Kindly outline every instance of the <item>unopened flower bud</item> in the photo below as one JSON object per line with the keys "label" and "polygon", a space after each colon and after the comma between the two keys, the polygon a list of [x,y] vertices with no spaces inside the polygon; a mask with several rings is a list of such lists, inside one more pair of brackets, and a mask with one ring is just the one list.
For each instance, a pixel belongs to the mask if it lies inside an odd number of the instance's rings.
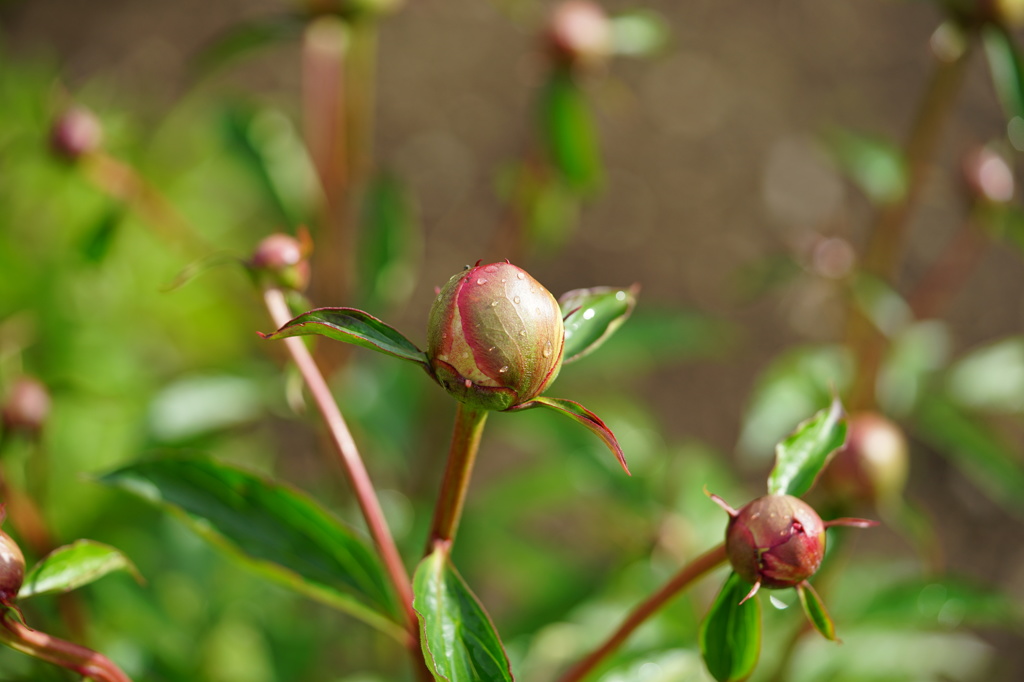
{"label": "unopened flower bud", "polygon": [[909,463],[907,439],[899,426],[878,413],[866,412],[852,415],[848,419],[848,436],[845,445],[837,451],[822,475],[822,487],[837,499],[848,501],[877,503],[892,499],[901,493],[907,479]]}
{"label": "unopened flower bud", "polygon": [[5,605],[11,604],[16,598],[21,588],[25,573],[25,560],[22,552],[13,539],[4,532],[0,530],[0,604]]}
{"label": "unopened flower bud", "polygon": [[32,433],[38,432],[45,423],[51,409],[51,399],[46,387],[40,382],[30,377],[19,377],[10,389],[2,408],[2,421],[5,430],[16,430]]}
{"label": "unopened flower bud", "polygon": [[816,512],[802,500],[788,495],[769,495],[750,502],[733,516],[728,526],[726,538],[726,551],[733,568],[745,581],[770,589],[793,587],[807,579],[817,571],[824,556],[825,544],[825,525]]}
{"label": "unopened flower bud", "polygon": [[1005,159],[993,149],[986,147],[980,147],[967,154],[963,164],[963,172],[964,180],[971,195],[980,200],[991,203],[1006,203],[1013,199],[1015,188],[1013,172]]}
{"label": "unopened flower bud", "polygon": [[605,11],[598,5],[587,0],[567,0],[556,6],[549,20],[547,32],[547,39],[551,49],[556,58],[571,65],[590,66],[599,65],[607,59],[612,51],[612,37],[611,24]]}
{"label": "unopened flower bud", "polygon": [[310,270],[307,258],[309,247],[290,235],[278,233],[269,236],[261,241],[249,263],[250,267],[259,273],[268,276],[275,285],[300,291],[304,290],[309,282]]}
{"label": "unopened flower bud", "polygon": [[535,398],[557,377],[562,361],[564,342],[564,327],[559,305],[550,292],[523,270],[505,261],[488,265],[478,265],[452,277],[440,292],[431,309],[428,328],[428,358],[433,375],[449,393],[462,402],[492,410],[505,410]]}
{"label": "unopened flower bud", "polygon": [[67,159],[73,160],[97,150],[101,146],[103,136],[101,124],[97,117],[88,109],[80,106],[76,106],[68,109],[57,118],[53,124],[50,135],[50,145],[54,152]]}

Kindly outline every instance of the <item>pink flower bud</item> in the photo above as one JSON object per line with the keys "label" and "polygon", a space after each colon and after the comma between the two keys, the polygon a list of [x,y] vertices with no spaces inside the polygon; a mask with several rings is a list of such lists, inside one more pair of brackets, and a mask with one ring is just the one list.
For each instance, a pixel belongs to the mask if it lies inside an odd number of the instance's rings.
{"label": "pink flower bud", "polygon": [[551,49],[555,57],[569,64],[587,66],[600,64],[608,58],[612,51],[611,23],[605,11],[598,5],[587,0],[568,0],[556,6],[550,17],[547,32],[547,38]]}
{"label": "pink flower bud", "polygon": [[50,144],[54,152],[65,158],[73,160],[98,150],[102,142],[102,127],[96,116],[86,108],[78,106],[67,109],[53,124],[50,135]]}
{"label": "pink flower bud", "polygon": [[770,495],[754,500],[735,513],[728,526],[726,537],[726,551],[733,568],[740,577],[749,582],[770,589],[794,587],[807,579],[817,571],[824,556],[825,544],[825,524],[810,506],[798,498],[787,495]]}
{"label": "pink flower bud", "polygon": [[5,429],[18,430],[33,433],[38,432],[45,423],[51,409],[51,398],[45,386],[37,380],[27,377],[18,378],[9,391],[2,408],[2,420]]}
{"label": "pink flower bud", "polygon": [[301,291],[305,289],[309,282],[310,270],[307,258],[310,248],[309,244],[286,234],[277,233],[269,236],[261,241],[248,264],[259,273],[270,277],[274,285]]}
{"label": "pink flower bud", "polygon": [[975,198],[991,203],[1006,203],[1014,199],[1015,185],[1013,173],[1008,163],[999,153],[988,147],[980,147],[973,150],[965,156],[963,164],[963,176],[968,189]]}
{"label": "pink flower bud", "polygon": [[25,570],[25,560],[22,552],[16,543],[4,532],[0,530],[0,604],[5,605],[11,604],[16,598],[24,580]]}
{"label": "pink flower bud", "polygon": [[428,330],[428,358],[433,375],[449,393],[462,402],[492,410],[508,409],[537,397],[557,377],[562,361],[564,342],[564,328],[559,305],[550,292],[523,270],[506,262],[469,268],[452,277],[439,294],[430,311]]}
{"label": "pink flower bud", "polygon": [[822,475],[822,487],[833,496],[846,501],[879,503],[888,500],[901,493],[907,479],[909,464],[907,439],[899,426],[877,413],[868,412],[851,415],[848,419],[848,437],[845,445],[837,451]]}

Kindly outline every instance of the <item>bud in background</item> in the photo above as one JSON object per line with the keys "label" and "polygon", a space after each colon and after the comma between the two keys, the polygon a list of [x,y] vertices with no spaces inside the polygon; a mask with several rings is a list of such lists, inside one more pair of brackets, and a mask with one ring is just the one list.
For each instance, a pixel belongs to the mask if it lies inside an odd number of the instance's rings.
{"label": "bud in background", "polygon": [[273,286],[302,291],[308,286],[310,275],[308,257],[311,250],[311,243],[307,234],[303,232],[300,239],[281,233],[272,234],[261,241],[249,262],[250,268],[256,273],[257,277]]}
{"label": "bud in background", "polygon": [[69,160],[74,160],[98,150],[102,144],[103,132],[99,119],[89,109],[79,106],[74,106],[63,112],[53,123],[50,135],[50,147],[58,155]]}
{"label": "bud in background", "polygon": [[570,66],[589,67],[599,66],[605,62],[613,52],[613,46],[611,22],[603,9],[598,5],[587,0],[568,0],[557,5],[549,18],[546,39],[552,53],[557,60]]}
{"label": "bud in background", "polygon": [[988,147],[978,147],[965,156],[963,164],[963,177],[970,195],[977,200],[995,204],[1007,203],[1013,199],[1015,191],[1015,183],[1013,173],[1006,160],[994,150]]}
{"label": "bud in background", "polygon": [[564,342],[564,330],[561,309],[550,292],[523,270],[507,262],[471,267],[452,277],[439,294],[430,311],[427,354],[430,370],[439,383],[454,397],[464,403],[492,410],[505,410],[539,396],[557,376],[562,362]]}
{"label": "bud in background", "polygon": [[901,428],[880,414],[867,412],[851,415],[848,419],[848,436],[845,445],[836,452],[822,475],[822,486],[831,495],[841,501],[883,504],[896,498],[902,493],[908,475],[909,461],[907,440]]}
{"label": "bud in background", "polygon": [[19,377],[9,390],[2,408],[2,423],[5,431],[20,431],[32,434],[38,433],[45,423],[49,415],[51,407],[51,399],[48,391],[42,383],[35,379],[28,377]]}

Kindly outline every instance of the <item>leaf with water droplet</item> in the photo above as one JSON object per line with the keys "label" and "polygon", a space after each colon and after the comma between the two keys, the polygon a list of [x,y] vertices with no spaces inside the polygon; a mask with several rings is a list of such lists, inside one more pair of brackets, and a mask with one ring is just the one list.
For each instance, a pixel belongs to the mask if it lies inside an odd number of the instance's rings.
{"label": "leaf with water droplet", "polygon": [[574,361],[594,351],[620,327],[629,317],[635,307],[640,287],[636,284],[626,288],[600,287],[573,290],[562,295],[558,301],[564,317],[565,333],[565,344],[563,364]]}

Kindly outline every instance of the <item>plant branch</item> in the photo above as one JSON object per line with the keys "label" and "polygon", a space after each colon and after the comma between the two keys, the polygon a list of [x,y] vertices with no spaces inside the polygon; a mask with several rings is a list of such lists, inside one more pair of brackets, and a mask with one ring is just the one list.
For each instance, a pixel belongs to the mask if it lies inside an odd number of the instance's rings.
{"label": "plant branch", "polygon": [[916,319],[926,319],[937,317],[946,309],[974,269],[988,244],[988,239],[982,230],[977,218],[977,211],[961,225],[958,231],[950,240],[938,258],[934,261],[907,298]]}
{"label": "plant branch", "polygon": [[487,415],[487,410],[473,407],[464,403],[459,403],[456,414],[455,423],[448,459],[426,549],[428,555],[438,543],[451,543],[457,530],[477,453]]}
{"label": "plant branch", "polygon": [[[895,280],[910,224],[910,218],[920,199],[942,130],[952,108],[968,63],[973,41],[971,36],[960,53],[951,59],[936,58],[936,66],[931,79],[921,99],[903,150],[906,167],[906,188],[901,198],[881,208],[869,234],[863,260],[864,271],[891,283]],[[858,370],[848,403],[852,410],[870,409],[874,404],[875,385],[884,350],[884,339],[864,312],[851,305],[847,333],[847,344],[856,354]]]}
{"label": "plant branch", "polygon": [[29,628],[15,619],[11,610],[7,608],[0,618],[0,641],[18,651],[74,671],[98,682],[131,682],[130,678],[115,664],[105,656],[92,650]]}
{"label": "plant branch", "polygon": [[726,561],[727,557],[724,542],[696,558],[684,567],[659,590],[638,606],[606,641],[562,676],[558,682],[579,682],[595,669],[604,659],[614,651],[648,618],[681,592],[707,573]]}
{"label": "plant branch", "polygon": [[[412,593],[411,582],[385,519],[373,486],[353,438],[324,378],[301,338],[290,337],[283,340],[301,374],[330,434],[331,440],[342,463],[374,542],[383,560],[391,582],[401,602],[406,618],[408,629],[418,654],[418,621],[412,606]],[[274,323],[279,327],[287,323],[292,317],[283,293],[280,289],[269,288],[264,291],[265,304]]]}

